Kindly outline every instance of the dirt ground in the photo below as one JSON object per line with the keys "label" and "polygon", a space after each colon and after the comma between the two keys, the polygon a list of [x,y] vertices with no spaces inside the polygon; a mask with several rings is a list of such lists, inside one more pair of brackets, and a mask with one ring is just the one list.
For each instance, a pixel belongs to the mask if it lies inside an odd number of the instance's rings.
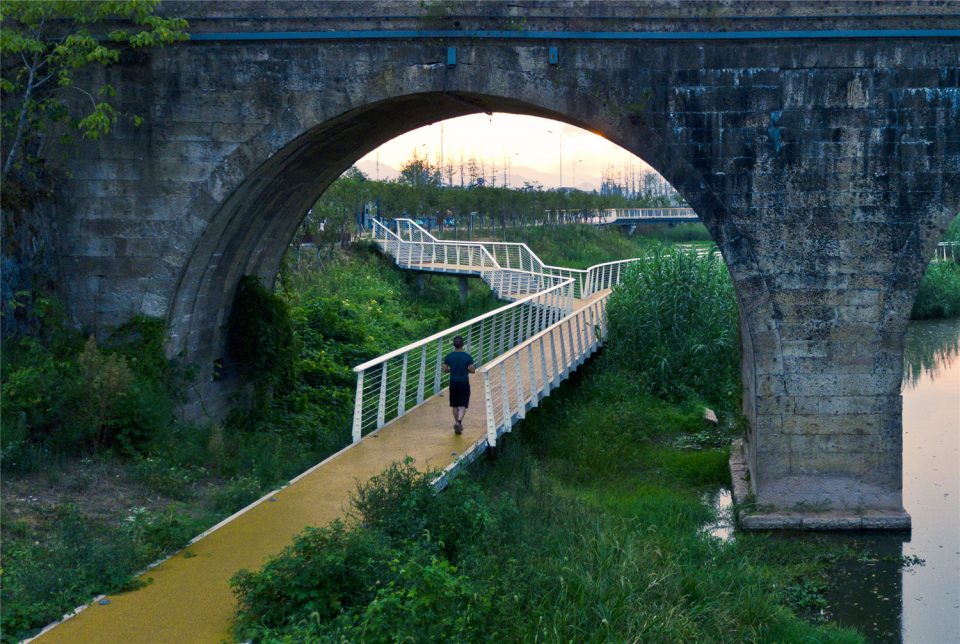
{"label": "dirt ground", "polygon": [[[135,508],[143,508],[151,512],[161,512],[171,505],[183,507],[184,501],[166,497],[153,490],[144,482],[134,477],[130,463],[111,457],[82,458],[65,462],[62,467],[48,468],[27,474],[12,474],[4,472],[0,481],[0,505],[4,527],[13,522],[34,527],[42,517],[58,506],[73,505],[85,516],[103,522],[117,524]],[[197,482],[193,487],[193,498],[188,503],[199,509],[203,502],[222,482],[210,480]]]}

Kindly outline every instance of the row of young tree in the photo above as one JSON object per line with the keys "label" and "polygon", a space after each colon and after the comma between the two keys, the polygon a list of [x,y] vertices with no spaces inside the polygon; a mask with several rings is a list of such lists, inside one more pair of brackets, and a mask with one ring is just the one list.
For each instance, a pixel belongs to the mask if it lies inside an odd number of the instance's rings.
{"label": "row of young tree", "polygon": [[293,242],[346,243],[372,218],[387,220],[403,217],[423,220],[428,226],[440,229],[502,229],[518,226],[584,220],[599,211],[611,208],[669,207],[677,204],[675,198],[662,194],[641,194],[631,198],[618,191],[587,192],[569,189],[544,190],[541,185],[526,183],[521,187],[492,187],[480,181],[463,186],[450,185],[445,181],[440,168],[425,159],[414,156],[403,164],[396,180],[373,180],[354,166],[336,180],[312,206]]}

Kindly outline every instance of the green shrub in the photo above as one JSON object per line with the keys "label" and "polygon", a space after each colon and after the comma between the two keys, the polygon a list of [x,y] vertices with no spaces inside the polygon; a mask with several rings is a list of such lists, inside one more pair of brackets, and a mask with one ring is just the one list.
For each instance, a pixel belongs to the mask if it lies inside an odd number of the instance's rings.
{"label": "green shrub", "polygon": [[378,530],[392,539],[400,541],[416,540],[421,537],[433,518],[431,510],[436,506],[436,491],[431,484],[431,474],[417,470],[412,459],[408,458],[402,462],[393,463],[388,468],[365,483],[358,484],[357,489],[350,502],[362,525]]}
{"label": "green shrub", "polygon": [[350,531],[338,520],[328,528],[306,530],[286,550],[257,573],[241,572],[231,580],[240,605],[237,635],[244,638],[269,639],[283,634],[295,640],[328,637],[368,640],[405,639],[433,641],[477,634],[484,614],[489,610],[490,600],[454,567],[457,560],[475,556],[477,548],[497,542],[504,516],[474,483],[455,479],[441,496],[431,484],[433,473],[418,471],[410,460],[394,464],[359,487],[351,502],[359,525]]}
{"label": "green shrub", "polygon": [[960,263],[951,261],[935,261],[930,263],[922,281],[914,302],[911,313],[911,319],[951,318],[960,316]]}
{"label": "green shrub", "polygon": [[347,530],[341,521],[336,521],[326,528],[308,528],[294,540],[293,544],[267,563],[260,572],[240,571],[231,580],[240,607],[237,634],[241,639],[255,637],[259,629],[269,630],[293,626],[315,613],[320,620],[329,620],[355,607],[364,606],[375,597],[377,587],[388,583],[389,561],[396,556],[385,534],[370,530]]}
{"label": "green shrub", "polygon": [[232,357],[236,360],[242,373],[252,380],[269,385],[275,385],[282,381],[289,381],[293,376],[297,347],[288,309],[281,298],[262,285],[256,276],[246,275],[241,278],[231,311],[228,334],[228,347]]}
{"label": "green shrub", "polygon": [[[470,578],[461,574],[445,558],[434,556],[417,556],[388,562],[391,577],[361,611],[343,616],[329,626],[339,641],[449,642],[481,642],[488,634],[485,621],[497,599]],[[294,639],[302,639],[303,633],[297,633]]]}
{"label": "green shrub", "polygon": [[141,508],[135,508],[125,517],[122,528],[128,542],[136,549],[138,560],[147,563],[152,563],[167,554],[183,547],[197,534],[202,531],[205,521],[182,513],[172,507],[168,507],[163,513],[155,514]]}
{"label": "green shrub", "polygon": [[651,238],[667,242],[679,243],[688,242],[713,242],[712,237],[706,226],[699,223],[663,224],[647,224],[639,225],[634,234],[639,237]]}
{"label": "green shrub", "polygon": [[183,500],[192,496],[193,484],[206,473],[204,469],[195,467],[184,467],[156,457],[140,457],[134,463],[132,469],[134,477],[144,483],[153,491],[168,497]]}
{"label": "green shrub", "polygon": [[60,339],[43,342],[36,338],[22,337],[4,344],[2,385],[4,394],[0,403],[0,415],[5,431],[2,439],[4,466],[22,469],[30,466],[28,454],[37,449],[55,454],[91,453],[103,449],[112,449],[131,454],[143,452],[153,440],[175,423],[173,412],[182,375],[164,355],[160,338],[161,321],[136,318],[104,346],[99,346],[92,337],[83,342],[65,340],[69,334],[65,331],[50,334]]}
{"label": "green shrub", "polygon": [[724,264],[717,259],[656,247],[630,269],[610,298],[607,311],[609,318],[607,357],[619,368],[637,375],[652,394],[670,401],[697,399],[732,407],[739,388],[738,310],[731,280]]}
{"label": "green shrub", "polygon": [[351,500],[354,513],[363,526],[381,532],[398,544],[420,540],[439,548],[450,560],[455,561],[465,548],[497,522],[494,510],[488,504],[478,489],[467,481],[457,481],[443,494],[438,496],[431,482],[436,474],[432,472],[421,472],[414,465],[411,458],[392,464],[380,474],[359,485]]}
{"label": "green shrub", "polygon": [[214,493],[213,500],[213,506],[216,511],[225,515],[229,515],[245,507],[263,495],[264,489],[255,477],[241,476],[228,482]]}

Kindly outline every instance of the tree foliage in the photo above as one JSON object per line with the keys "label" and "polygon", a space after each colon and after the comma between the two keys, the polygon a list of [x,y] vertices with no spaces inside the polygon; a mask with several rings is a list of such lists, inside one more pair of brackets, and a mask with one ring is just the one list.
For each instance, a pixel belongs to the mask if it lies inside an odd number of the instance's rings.
{"label": "tree foliage", "polygon": [[[64,124],[67,137],[78,132],[83,138],[98,139],[109,133],[121,116],[111,100],[117,94],[111,84],[88,75],[79,83],[81,71],[89,68],[106,67],[120,62],[125,50],[155,47],[186,39],[186,20],[154,15],[159,0],[6,0],[0,7],[0,54],[3,58],[0,91],[3,97],[2,124],[4,142],[2,178],[36,164],[43,153],[42,149],[54,124]],[[79,111],[71,110],[68,97],[71,93],[83,96]],[[129,115],[137,125],[141,117]]]}
{"label": "tree foliage", "polygon": [[394,180],[372,180],[356,167],[351,168],[333,183],[314,204],[306,217],[295,242],[306,241],[333,243],[350,235],[363,212],[387,219],[406,217],[425,220],[427,227],[447,228],[443,221],[453,219],[456,230],[492,229],[557,220],[557,213],[563,213],[564,222],[584,221],[597,211],[609,208],[650,207],[665,207],[670,205],[670,198],[644,193],[631,199],[621,194],[601,194],[575,190],[544,190],[540,184],[527,182],[521,187],[496,186],[485,183],[479,169],[469,172],[470,183],[461,186],[445,184],[440,168],[416,154],[401,166],[400,175]]}

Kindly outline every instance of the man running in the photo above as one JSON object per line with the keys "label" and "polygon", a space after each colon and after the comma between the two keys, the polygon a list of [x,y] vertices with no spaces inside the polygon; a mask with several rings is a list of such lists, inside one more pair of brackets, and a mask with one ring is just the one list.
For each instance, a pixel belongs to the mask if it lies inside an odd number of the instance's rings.
{"label": "man running", "polygon": [[443,362],[443,370],[450,373],[449,402],[455,422],[454,427],[455,433],[459,435],[463,430],[463,418],[469,405],[470,391],[469,374],[475,373],[474,360],[471,355],[463,350],[464,342],[462,336],[456,336],[453,340],[454,351],[446,355]]}

